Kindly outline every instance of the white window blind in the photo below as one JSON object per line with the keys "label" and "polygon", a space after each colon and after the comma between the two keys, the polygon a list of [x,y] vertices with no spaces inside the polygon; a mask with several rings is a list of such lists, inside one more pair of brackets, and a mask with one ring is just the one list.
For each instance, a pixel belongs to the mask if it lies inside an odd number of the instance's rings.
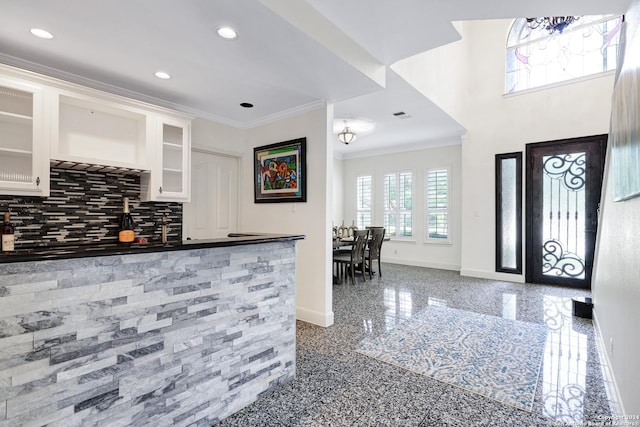
{"label": "white window blind", "polygon": [[426,171],[426,207],[427,241],[449,242],[449,172],[448,168],[440,168],[438,169],[430,169]]}
{"label": "white window blind", "polygon": [[412,199],[413,185],[413,172],[398,172],[396,173],[389,173],[384,175],[384,225],[387,235],[393,237],[408,237],[412,236],[412,225],[413,203]]}
{"label": "white window blind", "polygon": [[361,176],[357,177],[357,219],[356,223],[357,227],[361,229],[372,225],[372,177],[370,176]]}

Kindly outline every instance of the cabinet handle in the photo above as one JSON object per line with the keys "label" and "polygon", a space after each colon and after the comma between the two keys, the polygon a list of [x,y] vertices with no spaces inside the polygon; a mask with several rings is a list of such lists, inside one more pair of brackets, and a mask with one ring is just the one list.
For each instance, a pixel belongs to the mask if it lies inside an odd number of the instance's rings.
{"label": "cabinet handle", "polygon": [[40,179],[38,176],[36,179],[36,184],[38,187],[40,183]]}
{"label": "cabinet handle", "polygon": [[159,189],[159,193],[162,194],[162,186],[160,186]]}

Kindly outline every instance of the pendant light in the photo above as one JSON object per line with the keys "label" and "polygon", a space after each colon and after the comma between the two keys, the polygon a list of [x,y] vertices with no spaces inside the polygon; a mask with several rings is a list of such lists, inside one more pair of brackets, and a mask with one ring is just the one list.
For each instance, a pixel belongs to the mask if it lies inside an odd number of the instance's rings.
{"label": "pendant light", "polygon": [[338,137],[341,142],[347,145],[356,140],[356,134],[352,129],[347,126],[346,122],[345,120],[345,125],[344,129],[340,132],[338,133]]}

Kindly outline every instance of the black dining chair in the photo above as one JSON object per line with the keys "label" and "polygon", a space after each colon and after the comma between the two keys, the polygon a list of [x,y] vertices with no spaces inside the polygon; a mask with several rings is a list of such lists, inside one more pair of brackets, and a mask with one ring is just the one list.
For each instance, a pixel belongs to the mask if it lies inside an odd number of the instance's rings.
{"label": "black dining chair", "polygon": [[384,240],[385,232],[385,227],[367,227],[370,231],[370,238],[366,247],[364,256],[365,260],[365,267],[368,271],[370,279],[372,279],[372,268],[373,270],[372,262],[377,259],[378,263],[378,272],[381,277],[381,247]]}
{"label": "black dining chair", "polygon": [[361,265],[364,280],[366,281],[366,276],[364,268],[364,255],[366,246],[369,239],[369,230],[365,229],[354,230],[354,241],[350,252],[346,253],[334,253],[333,260],[334,264],[336,265],[338,278],[343,277],[349,272],[351,277],[352,283],[355,284],[355,274],[356,266]]}
{"label": "black dining chair", "polygon": [[354,239],[354,233],[358,228],[353,223],[352,226],[344,229],[349,231],[345,235],[333,240],[338,242],[338,245],[334,245],[334,253],[345,253],[347,254],[351,252],[352,247],[352,243]]}

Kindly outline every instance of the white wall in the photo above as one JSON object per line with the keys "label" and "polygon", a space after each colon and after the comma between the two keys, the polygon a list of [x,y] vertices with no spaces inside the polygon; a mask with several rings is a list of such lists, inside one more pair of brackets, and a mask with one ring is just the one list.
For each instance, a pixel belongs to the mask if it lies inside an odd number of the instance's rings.
{"label": "white wall", "polygon": [[[332,177],[333,158],[332,145],[327,143],[327,135],[332,135],[329,125],[332,121],[333,111],[331,106],[249,130],[238,129],[201,119],[194,120],[192,124],[192,147],[237,157],[240,161],[240,206],[239,231],[306,235],[306,239],[298,242],[297,261],[296,309],[298,319],[326,327],[333,323],[332,299],[331,247],[330,233],[333,210],[332,195],[334,188]],[[253,148],[307,136],[307,203],[290,203],[254,204],[253,199]],[[338,166],[338,176],[341,170]]]}
{"label": "white wall", "polygon": [[[608,133],[614,75],[609,75],[580,82],[517,95],[503,96],[505,60],[504,46],[511,21],[495,21],[466,23],[465,34],[473,43],[473,48],[469,53],[474,72],[470,74],[470,94],[466,116],[462,121],[468,132],[462,148],[462,192],[463,196],[462,209],[466,214],[462,219],[462,231],[464,238],[462,249],[462,274],[481,277],[505,277],[495,273],[495,236],[494,197],[495,187],[494,172],[495,154],[524,150],[527,143],[547,141],[558,139]],[[523,275],[516,280],[524,281]]]}
{"label": "white wall", "polygon": [[332,136],[331,125],[333,118],[333,107],[323,108],[246,131],[246,142],[243,162],[246,176],[253,176],[253,148],[274,143],[303,137],[307,137],[307,203],[265,203],[255,204],[253,200],[253,181],[247,180],[243,183],[244,217],[244,230],[251,231],[307,235],[306,239],[298,243],[296,298],[297,318],[317,325],[328,326],[333,324],[331,254],[332,179],[333,156],[332,145],[328,141],[328,137]]}
{"label": "white wall", "polygon": [[340,159],[334,158],[333,162],[332,199],[332,224],[339,227],[344,216],[344,189],[345,185],[344,178],[344,161]]}
{"label": "white wall", "polygon": [[[640,414],[640,364],[637,359],[640,352],[640,261],[640,197],[623,202],[612,202],[612,172],[609,167],[612,158],[608,156],[600,222],[599,239],[595,263],[593,290],[595,319],[603,341],[609,365],[612,369],[621,401],[622,410],[627,414],[634,415]],[[632,41],[632,32],[636,32],[635,41],[640,44],[640,33],[637,29],[640,24],[640,0],[635,0],[625,17],[629,31],[627,40]]]}
{"label": "white wall", "polygon": [[[393,67],[400,72],[407,68],[431,70],[423,75],[413,72],[403,76],[424,93],[443,100],[440,106],[468,130],[462,146],[462,222],[461,271],[463,275],[519,281],[524,281],[524,275],[495,273],[495,243],[494,172],[495,154],[524,150],[527,143],[607,133],[610,113],[613,73],[588,80],[515,95],[504,95],[505,45],[512,20],[465,21],[461,26],[463,40],[413,58],[408,62]],[[459,101],[446,101],[443,92],[447,88],[455,88]],[[451,62],[466,71],[462,75],[459,71],[447,73]],[[467,59],[461,61],[460,55]]]}
{"label": "white wall", "polygon": [[[460,181],[461,169],[461,145],[436,148],[388,155],[343,160],[344,188],[344,216],[338,219],[338,225],[344,220],[346,226],[356,219],[356,177],[363,175],[372,175],[374,202],[373,225],[383,225],[383,175],[388,172],[414,171],[414,198],[413,224],[414,236],[409,239],[394,239],[383,244],[382,261],[410,265],[456,270],[460,269],[460,254],[461,242],[460,223],[461,201]],[[451,167],[450,189],[450,224],[451,244],[445,245],[441,244],[425,243],[425,200],[424,196],[425,170],[439,167]]]}
{"label": "white wall", "polygon": [[593,79],[517,95],[504,96],[505,44],[511,20],[494,20],[469,22],[464,24],[465,39],[469,41],[471,48],[468,53],[473,72],[469,74],[469,95],[465,116],[461,121],[468,131],[462,152],[463,211],[462,228],[463,238],[461,274],[480,277],[499,278],[509,277],[513,280],[523,281],[525,276],[495,274],[495,207],[494,197],[495,187],[494,172],[495,154],[525,150],[525,144],[574,137],[608,133],[614,75],[610,74]]}
{"label": "white wall", "polygon": [[205,119],[198,118],[192,121],[191,132],[191,138],[192,148],[198,148],[212,151],[221,154],[227,154],[240,157],[244,154],[244,148],[245,132],[244,130],[209,121]]}
{"label": "white wall", "polygon": [[604,194],[595,272],[592,289],[594,300],[594,313],[608,359],[608,364],[613,371],[624,409],[627,414],[640,414],[640,363],[638,359],[640,352],[640,261],[640,198],[614,203],[612,199],[612,176],[608,174]]}
{"label": "white wall", "polygon": [[467,82],[469,71],[469,60],[467,54],[469,47],[462,23],[457,21],[454,25],[463,38],[462,39],[396,62],[390,68],[409,82],[418,90],[445,112],[454,118],[464,117],[467,100],[469,95]]}

